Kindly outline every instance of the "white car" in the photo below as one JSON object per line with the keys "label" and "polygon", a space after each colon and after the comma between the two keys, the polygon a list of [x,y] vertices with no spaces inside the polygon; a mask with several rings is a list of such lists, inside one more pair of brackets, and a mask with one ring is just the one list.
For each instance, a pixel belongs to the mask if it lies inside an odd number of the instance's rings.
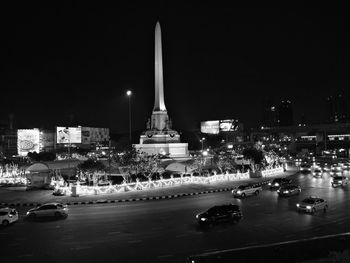
{"label": "white car", "polygon": [[322,177],[323,173],[322,168],[318,167],[315,167],[312,173],[314,177],[318,178],[321,177]]}
{"label": "white car", "polygon": [[252,184],[244,184],[246,185],[241,185],[232,190],[232,195],[235,197],[244,197],[248,195],[258,195],[262,190],[262,188],[263,187]]}
{"label": "white car", "polygon": [[16,209],[5,207],[7,208],[1,208],[0,211],[0,221],[1,225],[6,226],[17,221],[18,221],[18,213],[16,210]]}
{"label": "white car", "polygon": [[26,216],[29,218],[43,217],[52,216],[59,218],[60,217],[64,217],[68,216],[68,206],[60,203],[48,203],[31,209],[27,212]]}
{"label": "white car", "polygon": [[332,178],[332,182],[331,183],[332,187],[342,186],[347,185],[349,181],[347,177],[343,176],[336,176]]}
{"label": "white car", "polygon": [[301,203],[297,203],[296,205],[298,213],[302,211],[310,213],[314,213],[318,210],[323,210],[325,213],[328,208],[328,206],[327,201],[321,198],[317,197],[310,196],[310,197],[304,199]]}

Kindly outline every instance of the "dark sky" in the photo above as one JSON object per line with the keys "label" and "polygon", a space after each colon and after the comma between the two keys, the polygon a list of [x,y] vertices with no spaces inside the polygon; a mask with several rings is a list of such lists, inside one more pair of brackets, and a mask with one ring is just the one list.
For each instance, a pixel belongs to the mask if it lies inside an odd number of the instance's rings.
{"label": "dark sky", "polygon": [[261,121],[261,106],[263,98],[269,96],[275,101],[288,98],[292,101],[296,121],[304,113],[307,121],[318,122],[326,119],[325,98],[340,91],[349,100],[349,20],[346,9],[339,8],[336,13],[325,9],[239,9],[211,6],[203,4],[167,5],[161,2],[146,7],[123,4],[112,8],[72,6],[57,8],[45,8],[29,5],[18,9],[15,5],[4,10],[1,52],[6,55],[1,59],[3,76],[1,88],[1,119],[6,119],[9,113],[13,113],[18,127],[53,127],[57,125],[65,125],[72,114],[77,124],[101,127],[109,127],[115,132],[128,132],[128,100],[125,94],[127,89],[132,89],[132,130],[144,130],[154,104],[154,30],[157,19],[161,22],[163,52],[165,103],[175,129],[184,130],[199,128],[199,121],[230,118],[237,118],[247,125],[252,125]]}

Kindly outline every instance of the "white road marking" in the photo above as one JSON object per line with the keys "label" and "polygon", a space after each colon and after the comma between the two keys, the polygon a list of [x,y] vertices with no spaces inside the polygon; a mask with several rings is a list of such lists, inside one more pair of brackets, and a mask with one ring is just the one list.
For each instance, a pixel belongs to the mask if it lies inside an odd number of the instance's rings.
{"label": "white road marking", "polygon": [[217,248],[213,248],[211,249],[203,250],[206,252],[210,252],[219,250]]}

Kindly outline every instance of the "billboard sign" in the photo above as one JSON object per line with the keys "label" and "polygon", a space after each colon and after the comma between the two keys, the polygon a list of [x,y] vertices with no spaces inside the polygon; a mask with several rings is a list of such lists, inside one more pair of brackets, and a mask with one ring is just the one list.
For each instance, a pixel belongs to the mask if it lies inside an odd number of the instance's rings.
{"label": "billboard sign", "polygon": [[212,134],[219,134],[219,120],[215,120],[217,121],[207,121],[201,122],[201,133]]}
{"label": "billboard sign", "polygon": [[226,120],[220,120],[220,128],[219,126],[220,131],[225,132],[233,131],[237,131],[238,129],[238,120],[230,119]]}
{"label": "billboard sign", "polygon": [[40,133],[39,129],[18,129],[17,134],[17,145],[18,155],[22,156],[26,156],[30,152],[35,152],[39,153],[40,149]]}
{"label": "billboard sign", "polygon": [[57,138],[57,143],[60,144],[66,144],[77,143],[81,143],[81,127],[57,127],[57,134],[56,132]]}

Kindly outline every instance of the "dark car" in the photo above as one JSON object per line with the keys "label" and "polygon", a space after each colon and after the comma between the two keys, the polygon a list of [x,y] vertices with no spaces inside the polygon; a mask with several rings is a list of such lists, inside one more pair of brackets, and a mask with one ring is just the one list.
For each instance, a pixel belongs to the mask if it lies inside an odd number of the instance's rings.
{"label": "dark car", "polygon": [[300,186],[294,185],[285,185],[281,187],[277,190],[278,195],[281,196],[289,196],[298,194],[302,191],[301,190]]}
{"label": "dark car", "polygon": [[213,225],[220,222],[238,222],[243,216],[239,206],[237,205],[232,204],[228,204],[226,205],[214,206],[204,212],[200,213],[196,215],[196,219],[199,225],[208,226]]}
{"label": "dark car", "polygon": [[307,173],[311,172],[312,168],[310,164],[306,163],[302,164],[300,167],[300,171],[303,173]]}
{"label": "dark car", "polygon": [[291,179],[283,178],[275,178],[272,182],[268,184],[271,190],[273,189],[277,189],[284,185],[291,184],[292,182],[292,180]]}
{"label": "dark car", "polygon": [[335,187],[347,185],[349,181],[347,177],[343,176],[336,176],[332,178],[332,182],[331,183],[332,187]]}

